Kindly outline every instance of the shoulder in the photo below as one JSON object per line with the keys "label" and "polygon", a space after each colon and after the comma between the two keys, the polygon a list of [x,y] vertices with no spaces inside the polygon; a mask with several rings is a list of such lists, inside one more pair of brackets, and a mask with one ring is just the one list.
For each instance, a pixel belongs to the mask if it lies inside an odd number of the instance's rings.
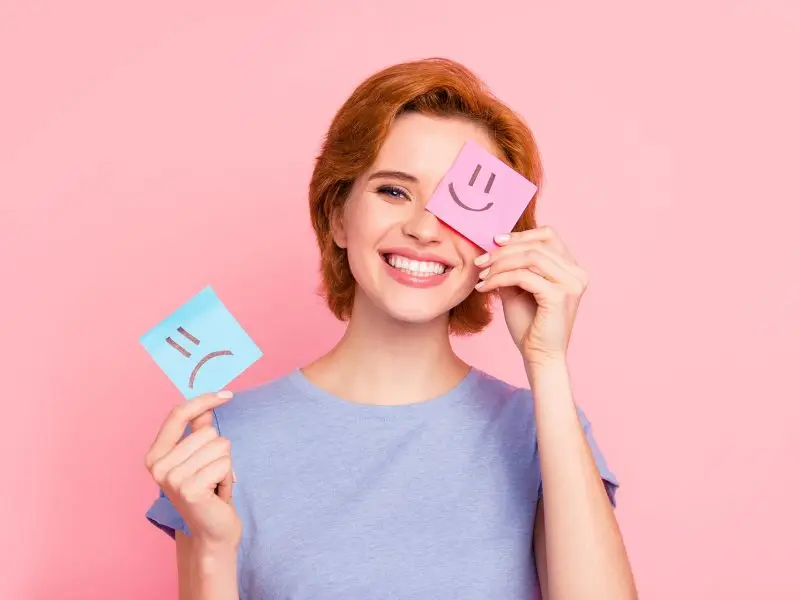
{"label": "shoulder", "polygon": [[230,435],[251,425],[259,427],[264,423],[280,421],[281,416],[291,412],[292,407],[296,407],[300,392],[294,382],[295,372],[293,371],[260,384],[234,393],[233,399],[214,410],[218,429],[225,435]]}
{"label": "shoulder", "polygon": [[496,418],[502,414],[507,420],[532,423],[534,418],[532,395],[530,388],[518,386],[477,369],[473,369],[474,383],[471,387],[476,404],[491,413]]}
{"label": "shoulder", "polygon": [[478,369],[473,369],[475,376],[475,384],[474,388],[477,394],[485,398],[489,398],[499,401],[516,403],[521,402],[530,403],[532,399],[532,393],[530,389],[526,387],[520,387],[505,381]]}
{"label": "shoulder", "polygon": [[[482,371],[475,369],[477,381],[475,387],[481,400],[487,400],[500,401],[517,411],[521,411],[535,419],[534,410],[534,405],[536,401],[534,391],[528,386],[517,386],[497,378]],[[585,430],[590,428],[591,423],[583,410],[579,405],[575,404],[575,408],[579,421]]]}

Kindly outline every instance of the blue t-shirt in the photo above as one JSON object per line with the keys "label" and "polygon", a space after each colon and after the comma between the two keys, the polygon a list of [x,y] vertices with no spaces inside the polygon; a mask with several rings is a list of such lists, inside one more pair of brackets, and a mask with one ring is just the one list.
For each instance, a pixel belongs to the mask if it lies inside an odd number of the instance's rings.
{"label": "blue t-shirt", "polygon": [[[538,589],[532,546],[533,523],[541,482],[531,390],[514,387],[474,368],[449,392],[425,402],[399,406],[364,405],[345,401],[316,386],[298,369],[276,380],[239,394],[215,411],[218,431],[232,441],[232,459],[237,478],[233,493],[235,507],[244,525],[238,560],[240,600],[432,599],[436,598],[530,600]],[[146,514],[150,521],[173,536],[176,529],[189,533],[187,527],[168,499],[161,494]],[[581,410],[577,411],[613,504],[618,484],[593,439],[588,421]]]}

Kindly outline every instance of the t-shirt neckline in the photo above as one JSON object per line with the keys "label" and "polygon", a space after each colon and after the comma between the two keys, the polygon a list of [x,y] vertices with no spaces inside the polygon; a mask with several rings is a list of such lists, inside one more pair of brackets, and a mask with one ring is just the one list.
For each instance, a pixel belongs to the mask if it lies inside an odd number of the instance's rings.
{"label": "t-shirt neckline", "polygon": [[327,391],[311,381],[299,367],[289,373],[289,380],[304,396],[317,402],[324,403],[327,408],[353,414],[369,414],[383,417],[387,419],[408,417],[431,413],[442,409],[456,401],[462,401],[473,394],[482,372],[472,366],[465,376],[454,386],[443,393],[429,399],[409,404],[393,405],[380,405],[359,403],[344,399]]}

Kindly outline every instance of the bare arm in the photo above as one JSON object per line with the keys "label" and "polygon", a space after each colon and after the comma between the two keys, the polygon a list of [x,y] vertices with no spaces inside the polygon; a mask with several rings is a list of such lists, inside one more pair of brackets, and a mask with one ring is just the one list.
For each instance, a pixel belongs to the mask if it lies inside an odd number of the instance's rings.
{"label": "bare arm", "polygon": [[238,600],[237,561],[236,549],[223,547],[211,548],[202,548],[191,536],[187,536],[180,532],[176,532],[176,545],[179,591],[179,600]]}
{"label": "bare arm", "polygon": [[546,546],[544,530],[544,503],[540,501],[537,506],[534,525],[534,552],[536,567],[542,600],[550,600],[547,576],[547,569]]}
{"label": "bare arm", "polygon": [[529,382],[536,393],[535,412],[543,490],[543,498],[538,505],[534,530],[534,549],[544,600],[636,600],[637,594],[628,558],[613,510],[574,406],[566,361],[554,362],[527,367]]}

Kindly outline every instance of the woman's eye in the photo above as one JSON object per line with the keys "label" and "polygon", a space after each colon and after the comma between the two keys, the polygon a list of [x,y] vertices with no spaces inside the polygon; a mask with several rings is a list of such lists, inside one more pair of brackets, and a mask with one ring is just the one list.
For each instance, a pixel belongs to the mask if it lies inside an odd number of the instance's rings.
{"label": "woman's eye", "polygon": [[382,195],[387,196],[393,199],[403,199],[407,200],[410,199],[409,195],[404,189],[397,186],[382,186],[378,188],[377,192]]}

